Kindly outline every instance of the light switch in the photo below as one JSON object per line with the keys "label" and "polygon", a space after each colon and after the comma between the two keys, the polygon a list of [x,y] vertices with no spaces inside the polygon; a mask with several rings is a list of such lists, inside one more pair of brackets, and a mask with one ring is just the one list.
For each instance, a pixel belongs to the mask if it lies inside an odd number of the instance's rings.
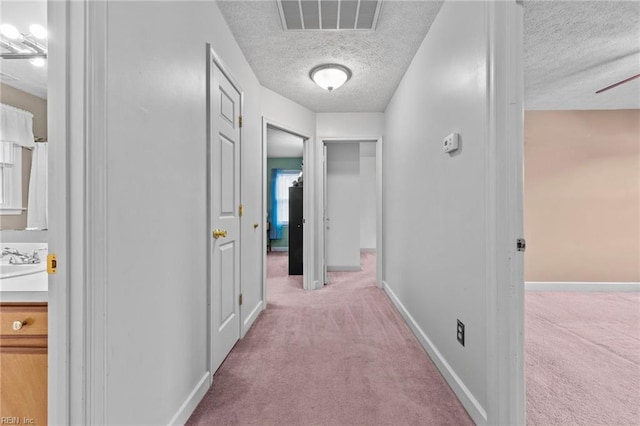
{"label": "light switch", "polygon": [[445,153],[449,153],[454,151],[458,149],[459,147],[459,134],[457,133],[453,133],[447,136],[446,136],[443,142],[443,150]]}

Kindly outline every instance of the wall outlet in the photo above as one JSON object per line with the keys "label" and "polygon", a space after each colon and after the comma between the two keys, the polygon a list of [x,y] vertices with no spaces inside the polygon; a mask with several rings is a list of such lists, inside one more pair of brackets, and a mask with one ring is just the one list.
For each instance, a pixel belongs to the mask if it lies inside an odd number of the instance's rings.
{"label": "wall outlet", "polygon": [[443,142],[443,150],[445,153],[449,153],[454,151],[458,149],[459,147],[459,134],[457,133],[453,133],[445,137],[445,138]]}
{"label": "wall outlet", "polygon": [[457,339],[459,343],[463,346],[465,346],[465,326],[458,318],[457,323]]}

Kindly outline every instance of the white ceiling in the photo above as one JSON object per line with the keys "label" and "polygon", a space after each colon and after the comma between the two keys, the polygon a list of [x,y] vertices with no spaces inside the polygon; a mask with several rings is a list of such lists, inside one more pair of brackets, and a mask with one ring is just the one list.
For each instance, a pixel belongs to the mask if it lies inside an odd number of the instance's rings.
{"label": "white ceiling", "polygon": [[[375,31],[283,31],[276,1],[268,1],[223,1],[218,4],[235,37],[262,85],[316,112],[383,111],[425,36],[442,3],[438,2],[383,1]],[[353,76],[345,85],[330,93],[322,89],[310,80],[309,71],[315,66],[325,63],[336,63],[344,65],[351,69]]]}
{"label": "white ceiling", "polygon": [[[441,6],[441,1],[404,1],[384,0],[376,31],[338,31],[316,32],[283,31],[275,0],[257,1],[221,1],[219,6],[247,58],[263,85],[317,112],[364,111],[383,111]],[[525,1],[525,105],[527,109],[607,109],[640,108],[640,78],[599,95],[594,91],[640,72],[640,2],[606,1]],[[46,99],[47,67],[36,68],[24,60],[4,60],[0,61],[1,82]],[[1,0],[0,5],[0,22],[13,24],[25,33],[32,22],[46,26],[46,0],[29,1]],[[313,66],[326,62],[337,62],[349,66],[354,74],[353,79],[332,94],[316,86],[307,75]]]}
{"label": "white ceiling", "polygon": [[267,129],[267,157],[272,158],[294,158],[303,156],[303,139],[300,137],[278,129],[269,127]]}
{"label": "white ceiling", "polygon": [[[342,31],[332,32],[283,32],[275,0],[269,1],[221,1],[219,6],[246,57],[263,85],[317,112],[366,111],[383,111],[440,8],[441,1],[402,1],[384,0],[376,32],[363,33]],[[530,109],[607,109],[640,108],[640,79],[598,95],[594,91],[640,72],[640,2],[602,1],[525,1],[525,108]],[[342,63],[352,69],[353,77],[346,85],[331,93],[322,90],[309,80],[308,73],[313,66],[328,62]]]}
{"label": "white ceiling", "polygon": [[[46,63],[43,67],[36,67],[29,63],[28,59],[0,59],[0,81],[4,83],[39,97],[46,99],[47,95],[47,67]],[[28,33],[28,29],[31,24],[39,24],[47,28],[47,4],[46,0],[31,1],[1,0],[0,5],[0,23],[8,23],[14,25],[21,33]]]}
{"label": "white ceiling", "polygon": [[535,2],[527,1],[525,7],[525,109],[547,110],[552,109],[640,109],[640,78],[603,93],[595,95],[595,91],[632,76],[640,73],[640,2],[605,1],[579,2],[573,1]]}

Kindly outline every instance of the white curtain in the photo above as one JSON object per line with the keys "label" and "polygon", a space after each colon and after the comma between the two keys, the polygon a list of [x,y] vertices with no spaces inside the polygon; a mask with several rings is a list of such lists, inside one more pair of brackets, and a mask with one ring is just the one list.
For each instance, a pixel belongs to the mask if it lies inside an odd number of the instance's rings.
{"label": "white curtain", "polygon": [[48,143],[36,143],[33,151],[32,158],[32,163],[29,186],[27,216],[27,229],[47,229],[48,225],[48,207],[47,203],[48,197]]}
{"label": "white curtain", "polygon": [[24,147],[31,148],[35,147],[33,131],[33,114],[29,112],[4,104],[0,104],[0,141],[7,141]]}

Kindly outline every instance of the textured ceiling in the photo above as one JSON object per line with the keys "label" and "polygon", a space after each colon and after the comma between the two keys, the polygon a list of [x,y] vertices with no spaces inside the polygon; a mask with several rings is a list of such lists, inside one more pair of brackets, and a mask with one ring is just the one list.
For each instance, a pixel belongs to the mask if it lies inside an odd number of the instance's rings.
{"label": "textured ceiling", "polygon": [[640,73],[640,2],[603,1],[585,2],[568,1],[540,2],[527,1],[525,5],[525,108],[542,110],[557,109],[640,109],[640,78],[603,93],[595,95],[595,91],[614,83]]}
{"label": "textured ceiling", "polygon": [[[383,3],[376,32],[283,32],[275,0],[267,1],[221,1],[219,6],[246,57],[263,85],[317,112],[368,111],[383,111],[441,6],[441,2],[423,1],[416,2],[387,0]],[[530,109],[609,109],[640,108],[640,79],[598,95],[594,91],[640,72],[640,2],[604,1],[525,1],[525,108]],[[352,80],[333,93],[327,93],[313,84],[307,76],[313,66],[327,62],[336,62],[349,66],[354,73]]]}
{"label": "textured ceiling", "polygon": [[274,158],[288,158],[303,157],[303,139],[300,137],[278,129],[267,127],[267,157]]}
{"label": "textured ceiling", "polygon": [[[39,97],[47,99],[47,65],[40,67],[36,67],[30,64],[28,59],[0,59],[1,82]],[[29,24],[40,24],[46,28],[47,24],[47,5],[46,0],[30,1],[2,0],[0,3],[0,23],[8,23],[13,25],[20,31],[24,33],[28,33]]]}
{"label": "textured ceiling", "polygon": [[[276,1],[268,1],[222,1],[218,4],[235,37],[262,85],[316,112],[383,111],[409,65],[441,6],[441,2],[384,1],[382,5],[376,31],[291,32],[283,30]],[[309,71],[315,66],[324,63],[338,63],[349,67],[353,73],[352,79],[340,88],[330,93],[317,86],[309,79]]]}

